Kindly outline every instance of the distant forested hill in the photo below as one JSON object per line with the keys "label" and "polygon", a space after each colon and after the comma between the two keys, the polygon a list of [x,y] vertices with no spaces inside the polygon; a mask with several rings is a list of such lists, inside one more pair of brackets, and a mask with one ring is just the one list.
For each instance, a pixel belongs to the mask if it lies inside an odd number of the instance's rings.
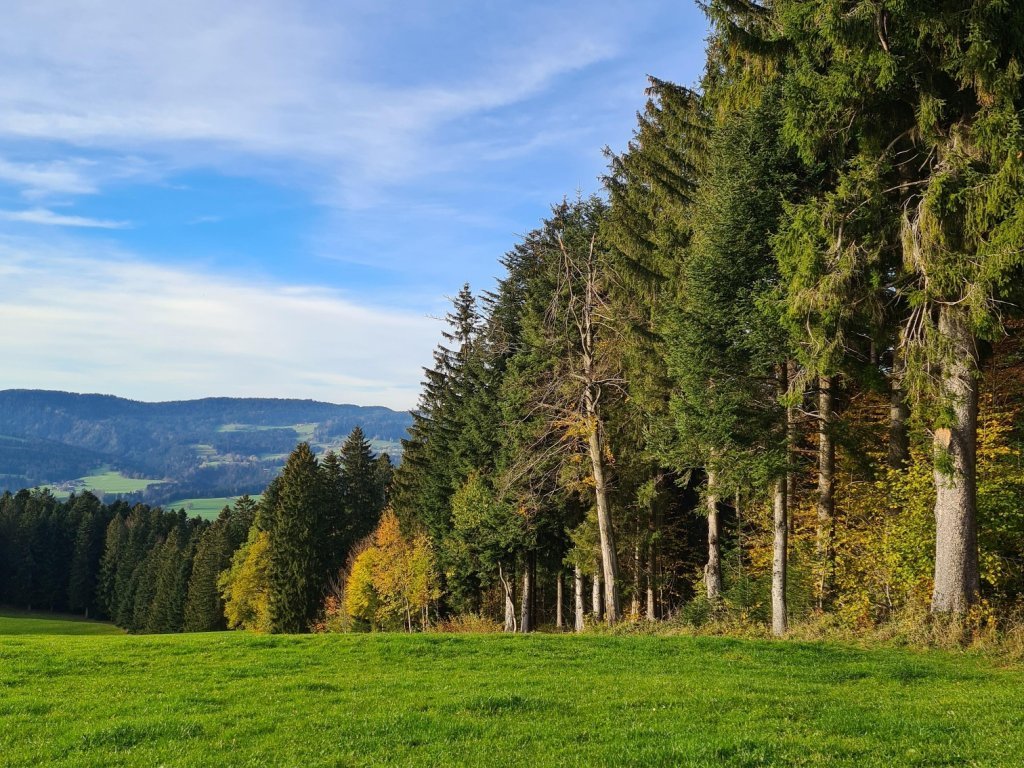
{"label": "distant forested hill", "polygon": [[242,398],[208,398],[199,400],[147,403],[105,395],[36,390],[0,390],[0,489],[15,489],[42,484],[71,489],[74,480],[99,470],[119,472],[126,476],[166,481],[138,495],[153,504],[184,497],[223,496],[260,492],[298,441],[307,440],[320,451],[339,444],[355,426],[360,426],[376,448],[394,454],[411,421],[411,414],[386,408],[334,404],[309,400]]}

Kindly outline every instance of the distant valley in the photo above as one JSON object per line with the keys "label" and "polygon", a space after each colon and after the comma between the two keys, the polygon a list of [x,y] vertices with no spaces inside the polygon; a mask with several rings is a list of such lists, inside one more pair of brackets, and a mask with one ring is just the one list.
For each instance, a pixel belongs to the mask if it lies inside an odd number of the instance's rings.
{"label": "distant valley", "polygon": [[[36,390],[0,390],[0,491],[47,485],[58,495],[89,488],[107,497],[121,496],[157,505],[188,500],[187,508],[208,512],[216,503],[245,493],[257,495],[279,471],[286,457],[299,441],[309,441],[318,453],[338,447],[356,425],[362,428],[376,452],[387,452],[397,461],[401,440],[412,420],[410,414],[385,408],[334,404],[309,400],[246,398],[207,398],[198,400],[149,403],[105,395]],[[211,500],[215,503],[199,504],[196,500]]]}

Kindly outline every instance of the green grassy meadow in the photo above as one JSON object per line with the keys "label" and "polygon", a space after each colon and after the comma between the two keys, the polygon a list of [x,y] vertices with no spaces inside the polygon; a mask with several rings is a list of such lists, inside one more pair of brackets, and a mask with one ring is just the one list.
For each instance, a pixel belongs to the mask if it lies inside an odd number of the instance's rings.
{"label": "green grassy meadow", "polygon": [[[96,469],[93,474],[79,478],[71,482],[76,490],[90,490],[107,494],[120,494],[131,493],[145,489],[149,486],[166,482],[158,479],[136,478],[129,478],[117,471],[111,471],[106,468]],[[53,488],[52,491],[57,498],[64,499],[70,495],[68,491],[63,488]]]}
{"label": "green grassy meadow", "polygon": [[[223,508],[232,504],[239,497],[217,497],[210,498],[183,499],[160,505],[167,510],[173,510],[184,509],[190,517],[198,516],[210,520],[215,520]],[[251,496],[254,500],[259,501],[261,494]]]}
{"label": "green grassy meadow", "polygon": [[57,614],[17,611],[5,608],[0,613],[0,649],[6,637],[17,635],[57,635],[64,636],[71,635],[84,636],[107,635],[124,635],[124,631],[109,623],[86,620],[79,617]]}
{"label": "green grassy meadow", "polygon": [[98,470],[95,474],[83,477],[79,481],[84,489],[96,490],[113,494],[130,493],[145,489],[150,485],[162,483],[162,480],[144,478],[140,479],[126,477],[119,472],[113,471],[102,471]]}
{"label": "green grassy meadow", "polygon": [[[1024,746],[1024,670],[978,656],[716,638],[458,635],[379,635],[258,636],[242,633],[163,636],[84,636],[12,633],[0,637],[0,752],[5,766],[353,766],[372,765],[861,766],[1018,765]],[[12,621],[0,621],[0,635]]]}

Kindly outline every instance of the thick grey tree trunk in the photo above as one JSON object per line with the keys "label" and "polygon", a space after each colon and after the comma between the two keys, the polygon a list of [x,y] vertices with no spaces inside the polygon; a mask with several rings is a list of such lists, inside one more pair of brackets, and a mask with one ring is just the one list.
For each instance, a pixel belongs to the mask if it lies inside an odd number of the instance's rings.
{"label": "thick grey tree trunk", "polygon": [[944,416],[933,437],[934,463],[936,538],[934,586],[931,612],[938,614],[964,614],[977,599],[980,587],[979,578],[976,517],[976,440],[978,405],[977,359],[974,337],[968,329],[962,308],[947,305],[940,309],[938,330],[941,342],[945,345],[940,377]]}
{"label": "thick grey tree trunk", "polygon": [[584,628],[584,610],[583,587],[583,575],[579,566],[574,566],[574,628],[576,632],[581,632]]}
{"label": "thick grey tree trunk", "polygon": [[722,571],[720,551],[720,520],[718,508],[719,499],[715,482],[715,473],[710,468],[707,473],[707,484],[706,502],[708,533],[708,558],[704,571],[704,576],[707,599],[713,603],[720,602],[722,593]]}
{"label": "thick grey tree trunk", "polygon": [[787,496],[786,481],[784,477],[780,477],[775,484],[773,503],[773,530],[774,534],[772,580],[772,631],[775,636],[783,636],[788,629],[787,588],[787,556],[788,536],[787,513]]}
{"label": "thick grey tree trunk", "polygon": [[[773,556],[772,579],[772,631],[775,636],[783,636],[788,628],[787,583],[788,532],[789,534],[787,489],[790,471],[788,470],[776,480],[773,497]],[[789,375],[788,365],[783,365],[780,371],[780,394],[784,394],[788,389]],[[791,435],[791,409],[786,408],[787,435]],[[787,459],[791,447],[787,439]]]}
{"label": "thick grey tree trunk", "polygon": [[833,389],[835,385],[835,377],[820,376],[818,384],[818,480],[816,558],[819,570],[818,591],[818,606],[821,610],[827,605],[831,591],[834,571],[834,550],[833,546],[834,520],[835,447],[833,433],[834,411]]}

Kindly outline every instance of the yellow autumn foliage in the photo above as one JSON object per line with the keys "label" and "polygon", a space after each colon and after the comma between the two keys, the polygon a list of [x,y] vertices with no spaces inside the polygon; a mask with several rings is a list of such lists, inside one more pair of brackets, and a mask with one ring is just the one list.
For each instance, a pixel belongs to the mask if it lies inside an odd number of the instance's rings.
{"label": "yellow autumn foliage", "polygon": [[392,629],[403,627],[410,631],[417,626],[425,628],[429,622],[428,606],[441,595],[438,587],[432,547],[428,537],[423,532],[407,537],[402,532],[397,518],[392,511],[387,511],[371,536],[368,544],[354,559],[345,588],[345,609],[353,619],[362,620],[375,629]]}
{"label": "yellow autumn foliage", "polygon": [[234,553],[231,566],[221,574],[218,582],[225,605],[225,614],[229,628],[242,628],[257,632],[269,631],[270,621],[269,576],[269,533],[254,529],[248,541]]}

